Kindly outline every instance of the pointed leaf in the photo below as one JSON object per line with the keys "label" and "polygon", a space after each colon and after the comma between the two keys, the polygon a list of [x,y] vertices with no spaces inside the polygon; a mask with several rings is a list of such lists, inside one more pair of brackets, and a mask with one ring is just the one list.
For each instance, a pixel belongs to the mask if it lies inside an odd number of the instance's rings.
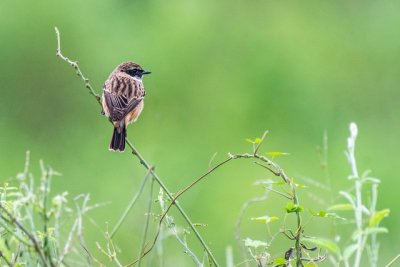
{"label": "pointed leaf", "polygon": [[273,261],[273,266],[281,266],[281,265],[285,266],[286,264],[286,260],[282,257],[278,258],[275,258]]}
{"label": "pointed leaf", "polygon": [[339,216],[335,213],[327,212],[323,210],[321,210],[316,213],[315,213],[311,211],[310,211],[313,216],[315,216],[325,218],[331,218],[336,219],[347,220],[344,218]]}
{"label": "pointed leaf", "polygon": [[387,233],[389,232],[387,228],[383,227],[367,227],[365,230],[365,234],[374,234]]}
{"label": "pointed leaf", "polygon": [[2,258],[3,257],[7,260],[9,261],[7,262],[11,262],[11,256],[8,246],[5,244],[3,239],[0,239],[0,250],[2,254]]}
{"label": "pointed leaf", "polygon": [[283,156],[290,155],[289,153],[283,152],[278,152],[274,151],[276,152],[266,152],[266,155],[270,157],[274,157]]}
{"label": "pointed leaf", "polygon": [[243,244],[247,247],[251,247],[255,248],[262,247],[267,247],[268,245],[268,243],[263,241],[257,240],[253,240],[249,238],[247,238],[244,240],[245,244]]}
{"label": "pointed leaf", "polygon": [[331,211],[343,211],[352,210],[354,209],[352,205],[350,204],[337,204],[332,206],[331,206],[326,210]]}
{"label": "pointed leaf", "polygon": [[301,212],[305,209],[300,205],[296,205],[290,202],[286,204],[285,210],[288,212],[286,213]]}
{"label": "pointed leaf", "polygon": [[267,224],[271,222],[273,222],[279,220],[279,218],[274,216],[270,217],[271,216],[263,216],[259,217],[252,217],[251,219],[252,221],[256,221],[261,222]]}
{"label": "pointed leaf", "polygon": [[320,238],[305,237],[301,239],[305,242],[311,243],[312,244],[326,249],[337,255],[339,257],[341,256],[341,252],[340,249],[336,243],[328,239]]}
{"label": "pointed leaf", "polygon": [[382,210],[377,212],[372,216],[371,217],[369,222],[369,226],[372,227],[377,226],[383,218],[389,216],[390,210],[388,209],[384,209]]}
{"label": "pointed leaf", "polygon": [[276,181],[270,180],[272,179],[267,179],[265,180],[261,180],[256,182],[255,185],[261,185],[259,184],[270,185],[281,185],[286,184],[285,182],[280,180]]}

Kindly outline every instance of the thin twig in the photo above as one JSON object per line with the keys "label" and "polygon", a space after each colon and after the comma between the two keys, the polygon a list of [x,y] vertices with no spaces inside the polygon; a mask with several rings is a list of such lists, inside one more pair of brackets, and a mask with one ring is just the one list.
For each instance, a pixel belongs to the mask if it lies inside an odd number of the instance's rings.
{"label": "thin twig", "polygon": [[259,149],[263,143],[263,142],[265,138],[268,133],[268,131],[265,131],[262,136],[260,141],[257,145],[254,150],[254,154],[257,154]]}
{"label": "thin twig", "polygon": [[399,254],[387,264],[386,267],[391,267],[393,263],[399,259],[400,258],[400,254]]}
{"label": "thin twig", "polygon": [[[246,251],[244,245],[242,241],[241,232],[241,225],[245,211],[251,204],[260,202],[264,201],[268,199],[268,192],[266,192],[265,195],[258,197],[253,198],[245,202],[242,206],[240,210],[239,215],[237,221],[235,225],[235,238],[237,241],[241,250],[244,259],[245,257],[246,259]],[[241,264],[246,264],[247,267],[249,267],[248,261],[253,261],[253,259],[251,260],[246,260]]]}
{"label": "thin twig", "polygon": [[94,90],[90,83],[88,78],[85,77],[80,69],[77,61],[73,61],[63,55],[61,51],[61,44],[60,33],[57,27],[55,27],[55,30],[57,38],[57,45],[56,56],[60,57],[63,61],[65,61],[71,65],[76,71],[77,75],[85,82],[85,86],[89,91],[90,94],[94,96],[98,103],[101,105],[101,98]]}
{"label": "thin twig", "polygon": [[[151,183],[149,196],[148,207],[146,217],[146,219],[144,231],[140,252],[139,256],[140,255],[142,254],[144,250],[148,232],[149,226],[150,217],[150,213],[152,208],[153,198],[153,191],[154,179],[152,179]],[[141,258],[139,258],[138,267],[142,266],[141,265]]]}
{"label": "thin twig", "polygon": [[13,265],[5,256],[1,250],[0,253],[0,258],[4,258],[3,259],[8,266],[12,267]]}
{"label": "thin twig", "polygon": [[131,209],[133,208],[136,202],[143,191],[146,183],[147,183],[148,178],[150,175],[150,171],[148,171],[144,177],[142,181],[141,185],[139,189],[132,198],[130,202],[119,220],[111,232],[110,237],[112,239],[126,218]]}
{"label": "thin twig", "polygon": [[49,184],[51,177],[51,170],[47,170],[44,165],[43,161],[40,161],[41,170],[42,172],[42,176],[43,190],[44,190],[43,194],[42,213],[43,225],[44,239],[43,245],[44,255],[48,260],[50,264],[51,267],[55,267],[52,258],[49,244],[48,231],[48,227],[47,206],[47,200],[49,192]]}

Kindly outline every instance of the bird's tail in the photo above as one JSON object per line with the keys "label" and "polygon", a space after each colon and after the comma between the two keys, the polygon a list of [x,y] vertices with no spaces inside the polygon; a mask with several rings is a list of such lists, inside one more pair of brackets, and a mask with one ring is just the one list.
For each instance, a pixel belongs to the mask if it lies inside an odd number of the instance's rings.
{"label": "bird's tail", "polygon": [[125,126],[124,126],[121,128],[119,128],[115,127],[114,130],[112,138],[110,144],[109,149],[112,151],[118,151],[123,152],[125,149],[126,128]]}

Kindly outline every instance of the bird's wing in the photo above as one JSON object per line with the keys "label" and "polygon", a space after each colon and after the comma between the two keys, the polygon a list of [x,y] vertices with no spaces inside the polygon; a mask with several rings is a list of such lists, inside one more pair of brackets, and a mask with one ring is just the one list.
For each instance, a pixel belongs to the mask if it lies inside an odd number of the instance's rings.
{"label": "bird's wing", "polygon": [[115,95],[105,90],[103,91],[105,102],[109,110],[111,120],[114,121],[119,121],[123,119],[128,113],[135,109],[138,105],[143,99],[143,97],[138,98],[134,98],[129,100],[126,96],[122,95]]}

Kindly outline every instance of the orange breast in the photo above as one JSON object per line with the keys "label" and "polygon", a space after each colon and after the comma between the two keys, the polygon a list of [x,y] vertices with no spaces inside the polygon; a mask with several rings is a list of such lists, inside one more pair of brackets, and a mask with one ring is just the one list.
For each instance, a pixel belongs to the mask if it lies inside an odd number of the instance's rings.
{"label": "orange breast", "polygon": [[136,121],[140,115],[144,107],[144,101],[142,100],[138,105],[136,108],[126,115],[125,120],[125,125],[127,125]]}

